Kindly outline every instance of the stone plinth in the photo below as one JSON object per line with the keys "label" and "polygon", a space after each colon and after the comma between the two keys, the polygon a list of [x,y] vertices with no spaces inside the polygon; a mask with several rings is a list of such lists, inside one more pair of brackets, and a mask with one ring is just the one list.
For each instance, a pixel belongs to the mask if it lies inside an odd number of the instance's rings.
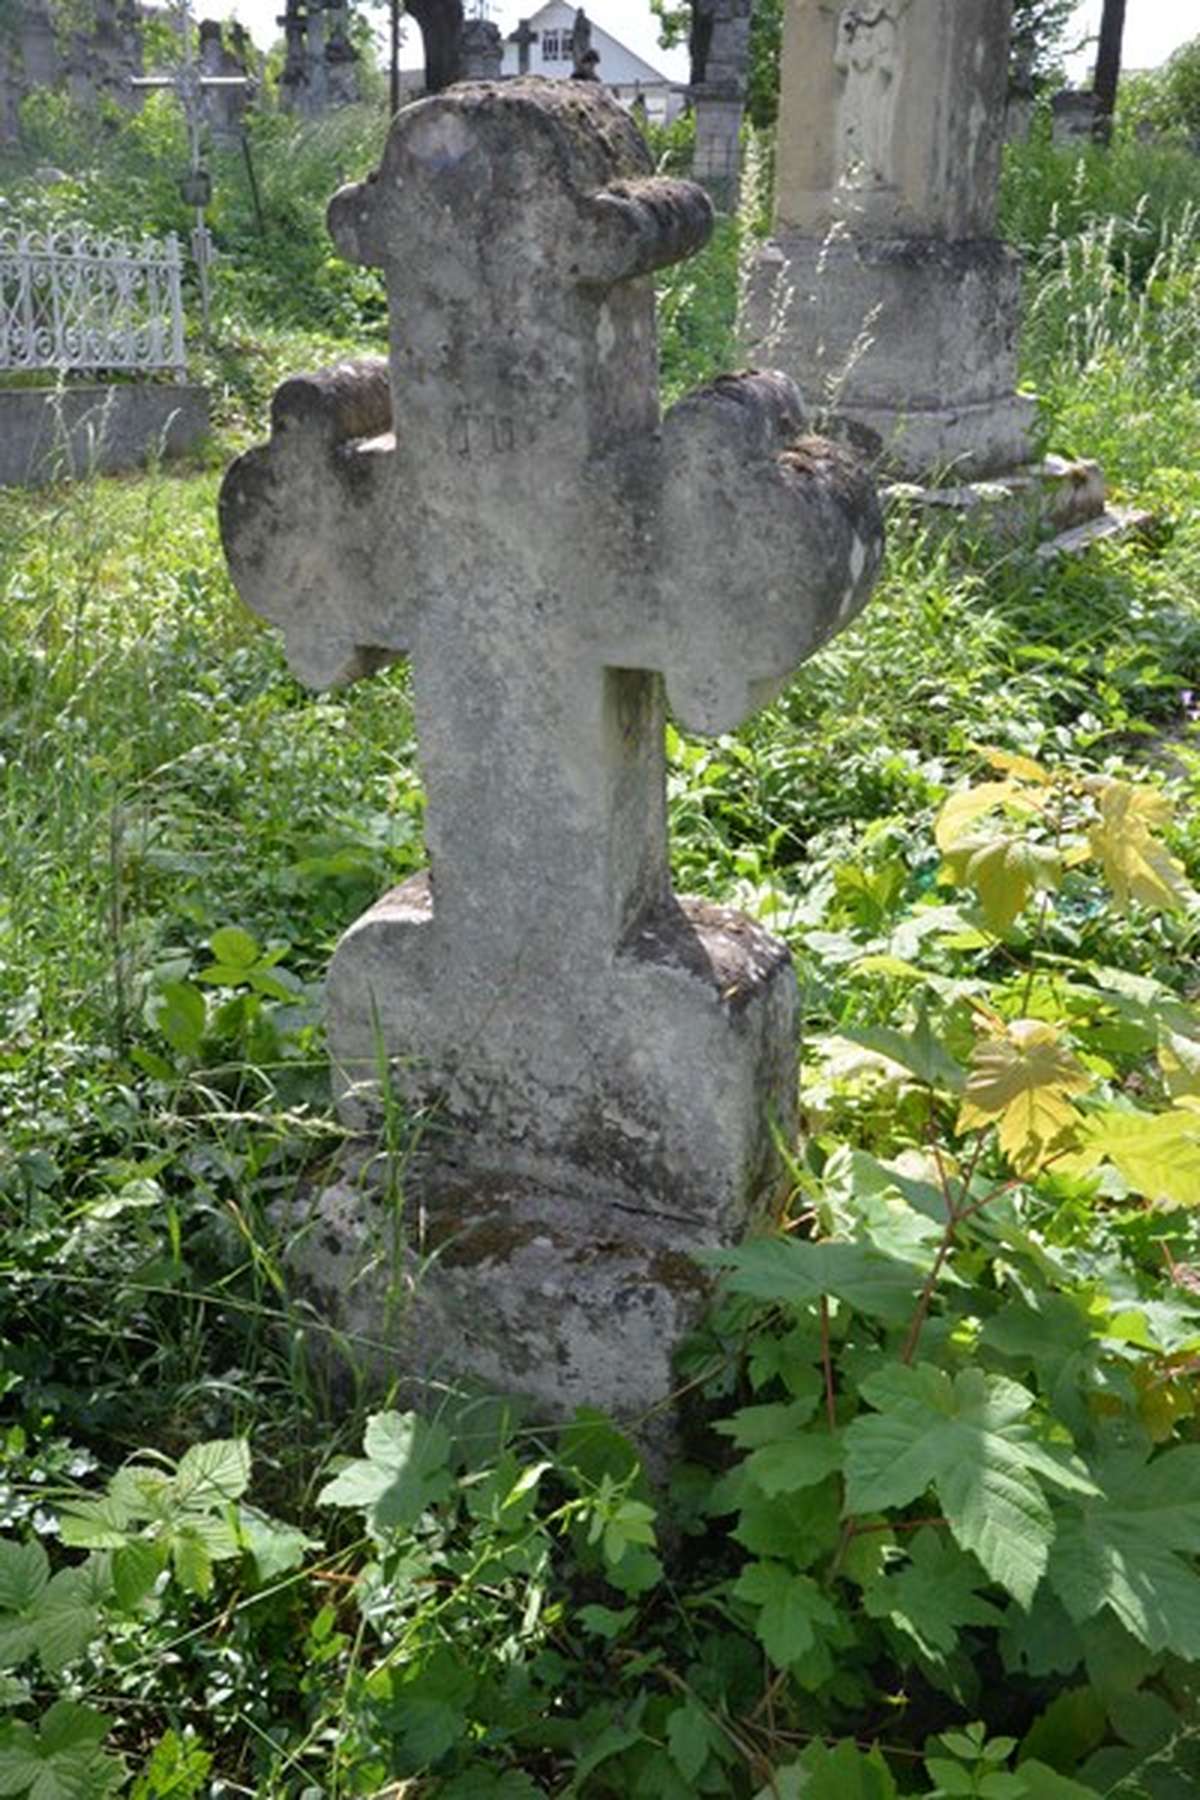
{"label": "stone plinth", "polygon": [[0,485],[30,485],[97,472],[115,472],[135,467],[157,454],[176,455],[192,448],[209,428],[208,393],[203,387],[179,383],[132,383],[108,385],[71,385],[60,389],[0,388]]}
{"label": "stone plinth", "polygon": [[897,474],[916,480],[946,469],[966,481],[1026,462],[1036,402],[1015,392],[1021,273],[1017,253],[996,240],[894,239],[850,236],[820,242],[810,238],[776,239],[765,244],[751,272],[745,323],[759,353],[772,355],[793,373],[811,404],[865,427],[878,438],[884,462]]}
{"label": "stone plinth", "polygon": [[1004,130],[1010,12],[1009,0],[793,0],[785,15],[774,234],[752,279],[744,329],[754,355],[770,355],[795,377],[813,407],[833,409],[876,432],[891,471],[914,480],[951,466],[957,478],[991,474],[1027,459],[1033,403],[1015,395],[1019,276],[1017,260],[995,237],[996,199]]}
{"label": "stone plinth", "polygon": [[695,139],[691,173],[706,189],[718,211],[734,212],[738,205],[740,181],[740,134],[743,110],[740,93],[723,93],[705,88],[691,90],[695,120]]}
{"label": "stone plinth", "polygon": [[[317,687],[357,678],[409,652],[430,865],[349,927],[328,971],[328,1027],[340,1109],[359,1132],[377,1132],[389,1108],[406,1120],[405,1252],[347,1291],[347,1270],[370,1258],[395,1213],[349,1178],[325,1194],[303,1260],[305,1277],[331,1313],[397,1348],[412,1375],[447,1371],[536,1396],[543,1416],[561,1416],[582,1398],[629,1415],[668,1400],[671,1348],[703,1302],[690,1251],[735,1239],[773,1204],[780,1170],[772,1135],[795,1124],[795,982],[785,948],[740,914],[671,891],[666,827],[664,728],[668,703],[684,727],[718,733],[746,718],[863,605],[883,550],[871,483],[845,452],[806,435],[794,386],[775,374],[727,377],[659,416],[652,271],[696,252],[711,230],[711,205],[693,184],[656,178],[633,122],[596,83],[519,80],[457,87],[398,114],[379,175],[334,197],[330,228],[346,256],[385,270],[392,323],[390,367],[364,363],[286,383],[274,400],[272,442],[236,463],[222,489],[222,529],[233,576],[246,601],[283,628],[292,668]],[[408,1283],[410,1309],[389,1313],[386,1298]]]}

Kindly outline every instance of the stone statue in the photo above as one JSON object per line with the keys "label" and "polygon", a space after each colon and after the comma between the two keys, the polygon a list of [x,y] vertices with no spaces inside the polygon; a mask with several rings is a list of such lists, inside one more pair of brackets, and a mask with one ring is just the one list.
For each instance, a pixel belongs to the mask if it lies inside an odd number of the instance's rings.
{"label": "stone statue", "polygon": [[835,66],[842,80],[836,120],[840,187],[867,189],[892,186],[894,179],[894,136],[897,83],[902,53],[897,8],[854,4],[844,7],[838,19]]}

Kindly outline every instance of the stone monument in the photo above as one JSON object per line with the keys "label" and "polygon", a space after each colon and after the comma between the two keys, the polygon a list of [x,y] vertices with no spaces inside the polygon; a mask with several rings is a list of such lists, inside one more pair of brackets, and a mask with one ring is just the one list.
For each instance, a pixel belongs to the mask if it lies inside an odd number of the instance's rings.
{"label": "stone monument", "polygon": [[493,22],[475,16],[464,21],[461,32],[462,78],[470,80],[496,80],[500,78],[503,55],[503,43],[499,28]]}
{"label": "stone monument", "polygon": [[698,51],[690,93],[694,108],[696,133],[692,169],[694,177],[705,186],[718,209],[731,212],[737,208],[740,176],[740,136],[748,67],[752,0],[714,0],[703,15],[703,30],[694,37]]}
{"label": "stone monument", "polygon": [[[523,79],[455,87],[397,114],[379,174],[334,196],[329,227],[344,256],[385,271],[391,319],[390,364],[362,362],[286,382],[275,395],[271,440],[233,465],[221,491],[221,528],[233,579],[249,605],[282,628],[292,669],[316,688],[352,681],[410,654],[429,864],[349,927],[328,970],[327,1027],[341,1114],[372,1146],[389,1094],[412,1128],[402,1178],[410,1237],[403,1268],[387,1252],[373,1281],[361,1275],[387,1212],[371,1164],[324,1192],[309,1221],[290,1228],[298,1262],[326,1318],[396,1346],[387,1366],[420,1380],[444,1372],[533,1397],[550,1419],[588,1401],[635,1419],[669,1401],[672,1350],[703,1304],[707,1286],[689,1252],[734,1240],[769,1211],[779,1186],[773,1133],[795,1130],[797,992],[787,948],[734,909],[674,894],[669,880],[664,763],[665,705],[688,730],[726,732],[766,702],[864,604],[882,553],[882,531],[872,484],[848,452],[805,434],[795,388],[775,373],[724,377],[659,416],[653,270],[695,253],[711,230],[711,204],[694,184],[655,177],[635,125],[598,83]],[[407,1283],[408,1305],[389,1318],[386,1300]]]}
{"label": "stone monument", "polygon": [[1016,253],[997,240],[995,220],[1006,101],[1010,6],[1003,0],[796,0],[785,13],[773,242],[765,247],[755,272],[747,324],[752,345],[765,342],[810,399],[877,434],[890,467],[911,478],[949,467],[962,477],[985,476],[1027,462],[1034,403],[1015,392],[1020,266]]}

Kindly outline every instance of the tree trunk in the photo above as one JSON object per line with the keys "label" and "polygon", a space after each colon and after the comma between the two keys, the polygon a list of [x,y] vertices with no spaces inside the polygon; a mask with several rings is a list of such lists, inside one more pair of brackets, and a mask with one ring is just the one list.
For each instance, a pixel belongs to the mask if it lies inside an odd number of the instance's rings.
{"label": "tree trunk", "polygon": [[409,0],[407,10],[417,22],[421,31],[425,56],[425,84],[428,92],[437,93],[461,77],[461,33],[463,14],[461,0]]}
{"label": "tree trunk", "polygon": [[1096,104],[1093,132],[1097,141],[1107,144],[1110,140],[1121,66],[1122,46],[1127,0],[1104,0],[1097,53],[1096,69],[1093,88]]}
{"label": "tree trunk", "polygon": [[401,0],[390,0],[390,42],[389,87],[390,111],[393,117],[399,109],[400,101],[400,77],[399,64],[400,42],[400,20]]}

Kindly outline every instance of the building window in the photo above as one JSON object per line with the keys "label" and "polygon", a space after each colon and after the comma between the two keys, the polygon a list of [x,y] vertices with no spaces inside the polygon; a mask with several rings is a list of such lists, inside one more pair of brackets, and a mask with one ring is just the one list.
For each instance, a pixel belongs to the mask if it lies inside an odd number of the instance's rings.
{"label": "building window", "polygon": [[542,33],[541,40],[543,61],[547,62],[564,59],[569,56],[569,38],[567,33],[556,30],[547,30]]}

